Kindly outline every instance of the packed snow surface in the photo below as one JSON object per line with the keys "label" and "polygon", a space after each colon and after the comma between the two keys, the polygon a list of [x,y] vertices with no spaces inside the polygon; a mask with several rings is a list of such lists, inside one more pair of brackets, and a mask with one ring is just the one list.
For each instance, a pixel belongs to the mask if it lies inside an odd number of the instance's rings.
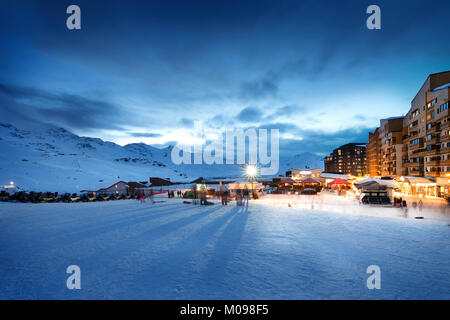
{"label": "packed snow surface", "polygon": [[[347,200],[329,200],[319,197],[300,196],[295,198],[271,197],[251,202],[248,208],[236,206],[234,202],[224,207],[219,203],[209,206],[183,204],[181,199],[162,199],[153,205],[132,200],[67,204],[63,203],[41,204],[0,203],[0,299],[450,299],[450,227],[447,215],[428,216],[425,211],[425,220],[415,220],[412,210],[405,219],[398,208],[368,208]],[[81,290],[69,290],[66,286],[67,275],[66,270],[69,265],[78,265],[81,269]],[[369,265],[378,265],[381,269],[381,289],[369,290],[366,285],[369,275],[366,271]]]}

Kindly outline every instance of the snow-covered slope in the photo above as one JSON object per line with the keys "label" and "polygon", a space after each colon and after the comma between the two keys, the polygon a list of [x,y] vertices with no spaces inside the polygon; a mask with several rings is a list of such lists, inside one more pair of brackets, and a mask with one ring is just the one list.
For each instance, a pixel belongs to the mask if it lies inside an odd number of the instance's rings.
{"label": "snow-covered slope", "polygon": [[[0,124],[0,186],[12,181],[23,190],[71,192],[78,192],[83,189],[92,190],[110,185],[118,180],[131,181],[148,181],[149,177],[169,178],[173,181],[191,181],[199,177],[209,178],[222,177],[239,177],[244,173],[241,165],[174,165],[171,160],[171,147],[160,149],[141,143],[122,146],[96,138],[80,137],[62,128],[36,124],[26,129],[20,129],[10,124]],[[322,167],[321,158],[311,153],[306,153],[287,160],[281,159],[279,174],[283,174],[289,168]]]}
{"label": "snow-covered slope", "polygon": [[303,152],[305,153],[298,154],[290,158],[285,159],[281,159],[280,164],[280,168],[286,171],[293,168],[301,169],[303,168],[308,169],[321,168],[323,171],[324,165],[323,156],[318,155],[310,152]]}

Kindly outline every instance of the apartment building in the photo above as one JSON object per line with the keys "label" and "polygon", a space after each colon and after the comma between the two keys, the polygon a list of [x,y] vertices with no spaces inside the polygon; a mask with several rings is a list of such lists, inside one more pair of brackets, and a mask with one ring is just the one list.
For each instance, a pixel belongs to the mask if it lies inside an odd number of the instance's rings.
{"label": "apartment building", "polygon": [[403,143],[403,123],[404,117],[393,117],[386,119],[381,119],[380,122],[379,132],[380,148],[380,158],[379,171],[381,176],[389,176],[393,177],[402,175],[402,169],[403,165],[402,161]]}
{"label": "apartment building", "polygon": [[356,176],[363,176],[367,174],[366,143],[348,143],[338,148],[333,150],[331,154],[325,158],[325,171],[331,173],[350,174]]}
{"label": "apartment building", "polygon": [[450,81],[450,71],[438,73],[429,75],[424,83],[412,101],[411,106],[403,121],[403,126],[405,127],[404,144],[404,151],[406,163],[404,164],[407,169],[407,175],[433,177],[446,176],[450,171],[450,132],[448,108]]}
{"label": "apartment building", "polygon": [[367,167],[368,173],[371,177],[380,176],[380,155],[381,154],[380,145],[379,128],[376,128],[374,132],[369,132],[369,137],[366,149],[367,159]]}

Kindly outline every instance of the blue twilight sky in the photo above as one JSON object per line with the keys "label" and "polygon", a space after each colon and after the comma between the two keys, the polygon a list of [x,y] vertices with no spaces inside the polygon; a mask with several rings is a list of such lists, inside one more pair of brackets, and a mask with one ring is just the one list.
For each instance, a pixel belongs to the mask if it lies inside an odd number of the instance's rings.
{"label": "blue twilight sky", "polygon": [[[18,125],[29,120],[54,124],[70,130],[77,134],[98,137],[120,143],[143,142],[159,146],[171,144],[187,136],[195,120],[202,120],[205,126],[220,129],[242,127],[280,128],[281,152],[287,155],[308,151],[324,154],[347,142],[366,142],[368,131],[379,125],[379,119],[406,114],[411,101],[428,74],[450,69],[449,13],[450,1],[321,1],[243,1],[195,0],[173,1],[92,1],[70,0],[47,1],[1,0],[0,5],[0,121]],[[376,3],[381,9],[382,30],[367,30],[366,25],[366,7]],[[66,9],[72,3],[81,7],[81,30],[67,30],[66,25]]]}

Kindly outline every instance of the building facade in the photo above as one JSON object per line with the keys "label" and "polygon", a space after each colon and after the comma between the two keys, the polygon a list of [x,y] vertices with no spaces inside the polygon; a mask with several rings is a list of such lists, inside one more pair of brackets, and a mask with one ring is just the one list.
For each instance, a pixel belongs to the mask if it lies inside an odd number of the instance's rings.
{"label": "building facade", "polygon": [[367,174],[366,143],[350,143],[342,146],[338,148],[333,150],[331,154],[325,158],[325,171],[331,173],[350,174],[356,176],[363,176]]}
{"label": "building facade", "polygon": [[448,107],[450,82],[450,71],[429,75],[417,94],[411,102],[411,107],[404,119],[403,124],[405,128],[404,142],[405,164],[408,176],[416,176],[433,177],[446,176],[450,171],[449,153],[450,153],[450,134]]}
{"label": "building facade", "polygon": [[368,173],[371,177],[380,176],[380,158],[381,152],[380,145],[379,128],[376,128],[374,132],[369,132],[369,137],[366,149],[367,159],[367,167]]}
{"label": "building facade", "polygon": [[380,159],[379,172],[381,176],[389,176],[393,177],[402,175],[402,169],[403,165],[402,161],[403,155],[402,156],[403,148],[403,121],[404,117],[393,117],[395,118],[381,119],[380,122],[379,132],[380,146]]}

